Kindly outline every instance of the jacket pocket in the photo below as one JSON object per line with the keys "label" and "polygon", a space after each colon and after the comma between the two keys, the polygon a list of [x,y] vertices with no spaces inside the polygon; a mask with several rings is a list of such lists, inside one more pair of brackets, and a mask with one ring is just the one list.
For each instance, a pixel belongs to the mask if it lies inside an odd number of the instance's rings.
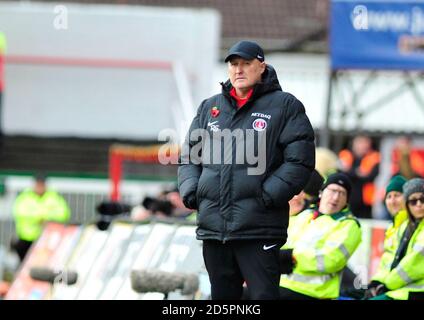
{"label": "jacket pocket", "polygon": [[205,187],[205,183],[206,183],[205,179],[205,175],[203,171],[201,175],[199,178],[198,184],[195,195],[196,195],[197,202],[199,203],[200,198],[204,191]]}
{"label": "jacket pocket", "polygon": [[220,182],[219,173],[215,172],[215,171],[208,168],[203,168],[202,174],[199,178],[196,194],[199,202],[206,198],[218,201],[220,193]]}
{"label": "jacket pocket", "polygon": [[269,209],[273,207],[273,201],[271,197],[264,191],[262,190],[261,196],[261,200],[263,204],[266,209]]}

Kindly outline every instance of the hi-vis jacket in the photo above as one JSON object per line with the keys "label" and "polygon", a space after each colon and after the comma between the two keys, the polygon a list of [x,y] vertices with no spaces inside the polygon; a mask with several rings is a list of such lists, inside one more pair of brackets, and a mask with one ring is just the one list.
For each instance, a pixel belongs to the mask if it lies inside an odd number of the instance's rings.
{"label": "hi-vis jacket", "polygon": [[6,38],[4,34],[5,33],[0,32],[0,93],[3,91],[4,87],[4,58],[6,51]]}
{"label": "hi-vis jacket", "polygon": [[290,224],[288,232],[288,240],[282,249],[293,249],[293,256],[296,262],[295,266],[292,273],[288,275],[282,275],[280,281],[280,286],[311,297],[322,299],[330,299],[339,297],[340,277],[340,273],[346,265],[348,260],[360,243],[362,234],[359,223],[350,212],[347,208],[341,212],[330,215],[322,214],[312,210],[306,210],[290,220]]}
{"label": "hi-vis jacket", "polygon": [[409,242],[406,253],[396,268],[390,271],[383,282],[390,291],[386,292],[386,295],[397,300],[407,300],[409,297],[409,292],[424,292],[424,218],[419,224],[412,236]]}
{"label": "hi-vis jacket", "polygon": [[385,236],[384,247],[384,251],[381,257],[379,265],[377,270],[375,274],[372,278],[373,281],[377,281],[383,283],[385,282],[385,278],[390,272],[391,266],[395,257],[396,251],[399,246],[399,243],[408,221],[408,215],[406,210],[401,210],[394,218],[392,223],[387,230]]}
{"label": "hi-vis jacket", "polygon": [[70,210],[64,198],[54,191],[47,191],[41,196],[37,195],[33,190],[29,189],[22,192],[16,199],[13,212],[15,220],[16,230],[19,239],[30,241],[36,241],[41,234],[44,221],[53,221],[65,223],[70,219]]}

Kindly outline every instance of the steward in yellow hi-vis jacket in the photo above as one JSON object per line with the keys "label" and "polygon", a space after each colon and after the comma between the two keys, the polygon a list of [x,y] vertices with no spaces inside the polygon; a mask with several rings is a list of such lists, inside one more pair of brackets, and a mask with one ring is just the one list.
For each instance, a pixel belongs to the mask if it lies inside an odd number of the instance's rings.
{"label": "steward in yellow hi-vis jacket", "polygon": [[361,241],[361,231],[359,223],[350,212],[347,205],[352,185],[346,174],[336,173],[329,176],[323,186],[318,210],[306,210],[291,220],[288,235],[288,240],[280,252],[281,272],[285,273],[280,278],[280,299],[333,299],[339,297],[340,274],[350,257],[356,249]]}
{"label": "steward in yellow hi-vis jacket", "polygon": [[384,244],[384,251],[381,257],[378,268],[375,274],[373,275],[371,283],[368,285],[368,289],[365,295],[367,298],[376,296],[379,286],[384,283],[386,276],[390,273],[392,264],[395,257],[396,251],[399,246],[399,243],[408,221],[408,215],[404,207],[403,192],[402,188],[406,181],[404,177],[397,175],[390,180],[386,188],[385,203],[387,210],[393,218],[393,222],[389,227],[386,232]]}
{"label": "steward in yellow hi-vis jacket", "polygon": [[40,175],[35,180],[35,184],[33,189],[28,189],[19,194],[15,201],[13,211],[15,222],[16,232],[18,239],[14,246],[22,262],[26,253],[33,242],[38,239],[41,234],[43,228],[43,224],[47,221],[54,221],[64,223],[70,219],[70,209],[64,198],[56,192],[51,190],[46,190],[45,177]]}
{"label": "steward in yellow hi-vis jacket", "polygon": [[403,233],[401,238],[388,274],[384,278],[384,280],[377,293],[378,295],[370,299],[373,300],[385,300],[389,299],[402,300],[424,300],[424,203],[424,179],[418,178],[407,181],[403,187],[403,195],[406,202],[406,210],[408,214],[408,223]]}

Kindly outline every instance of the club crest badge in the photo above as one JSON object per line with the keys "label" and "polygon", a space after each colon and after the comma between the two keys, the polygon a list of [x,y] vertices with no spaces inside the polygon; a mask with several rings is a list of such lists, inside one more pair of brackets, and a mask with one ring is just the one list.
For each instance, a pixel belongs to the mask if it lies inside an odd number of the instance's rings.
{"label": "club crest badge", "polygon": [[266,129],[267,125],[267,123],[264,119],[258,118],[256,119],[255,119],[252,125],[254,130],[258,131],[262,131]]}

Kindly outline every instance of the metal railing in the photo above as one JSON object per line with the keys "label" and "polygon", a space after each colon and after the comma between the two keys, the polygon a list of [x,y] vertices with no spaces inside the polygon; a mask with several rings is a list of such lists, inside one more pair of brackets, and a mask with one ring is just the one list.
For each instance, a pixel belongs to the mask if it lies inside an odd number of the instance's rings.
{"label": "metal railing", "polygon": [[[67,202],[71,210],[71,216],[70,223],[81,224],[92,222],[96,220],[96,208],[98,204],[105,200],[109,199],[109,180],[102,180],[90,181],[82,179],[56,179],[52,178],[48,185],[61,194]],[[24,178],[20,177],[9,177],[6,182],[6,194],[0,197],[0,245],[6,248],[10,248],[10,243],[15,234],[15,230],[13,218],[13,208],[14,202],[19,192],[32,185],[32,179],[29,177]],[[157,182],[150,183],[140,182],[126,182],[123,189],[121,201],[133,205],[139,204],[143,196],[148,194],[152,195],[159,191],[163,183]]]}

